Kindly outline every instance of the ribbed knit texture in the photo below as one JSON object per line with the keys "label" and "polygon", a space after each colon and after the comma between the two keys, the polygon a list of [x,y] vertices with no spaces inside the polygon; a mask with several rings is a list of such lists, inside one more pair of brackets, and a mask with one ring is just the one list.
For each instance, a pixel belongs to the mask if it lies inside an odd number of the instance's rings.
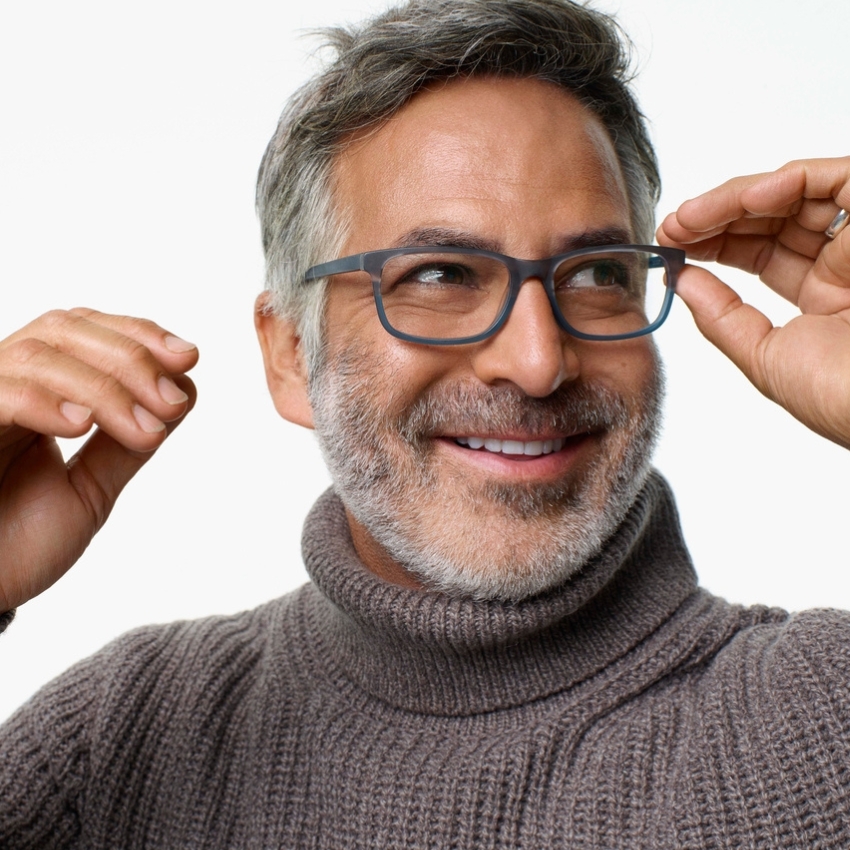
{"label": "ribbed knit texture", "polygon": [[[656,475],[602,555],[564,587],[518,604],[483,603],[396,588],[367,573],[354,554],[341,504],[332,493],[319,500],[305,526],[304,553],[313,584],[243,615],[140,629],[125,636],[51,683],[0,730],[0,847],[5,848],[440,848],[694,848],[850,848],[849,615],[831,610],[790,616],[778,610],[737,608],[698,590],[667,486]],[[768,573],[770,565],[741,565]]]}

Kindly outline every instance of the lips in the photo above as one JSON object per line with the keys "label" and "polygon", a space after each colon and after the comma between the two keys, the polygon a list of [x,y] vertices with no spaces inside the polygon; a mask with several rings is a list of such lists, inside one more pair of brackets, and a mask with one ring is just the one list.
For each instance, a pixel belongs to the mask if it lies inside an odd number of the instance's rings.
{"label": "lips", "polygon": [[507,439],[501,439],[489,437],[471,436],[467,437],[455,437],[454,441],[458,444],[472,450],[479,450],[497,454],[517,456],[529,456],[533,457],[550,454],[561,451],[566,441],[562,438],[526,441]]}

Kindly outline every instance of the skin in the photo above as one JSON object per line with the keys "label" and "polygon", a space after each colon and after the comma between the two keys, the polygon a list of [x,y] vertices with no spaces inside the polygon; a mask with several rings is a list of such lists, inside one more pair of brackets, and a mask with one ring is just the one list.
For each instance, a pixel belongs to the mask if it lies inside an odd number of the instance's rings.
{"label": "skin", "polygon": [[[453,82],[417,96],[386,125],[351,142],[336,164],[336,198],[342,209],[353,212],[342,256],[408,243],[411,234],[436,230],[454,233],[453,243],[471,241],[520,258],[548,257],[570,248],[589,232],[620,231],[622,242],[632,241],[628,202],[618,161],[602,124],[570,95],[550,84],[532,80],[476,79]],[[373,395],[374,405],[394,416],[428,391],[447,386],[513,387],[526,397],[544,399],[565,384],[595,384],[617,392],[636,410],[657,366],[650,338],[605,343],[576,340],[559,329],[540,281],[528,281],[522,289],[507,324],[493,337],[479,344],[455,347],[430,347],[397,340],[380,327],[368,278],[356,273],[334,277],[329,292],[325,322],[330,362],[354,349],[366,372],[379,362],[376,374],[402,376],[398,382],[375,380],[388,386]],[[481,489],[488,480],[532,486],[583,476],[594,461],[622,450],[611,434],[583,434],[561,452],[533,459],[471,451],[457,446],[448,434],[433,438],[429,447],[440,493]],[[437,533],[496,523],[519,550],[540,534],[533,522],[517,522],[496,503],[472,514],[462,498],[450,504],[417,505],[417,517]],[[275,374],[275,364],[291,341],[286,324],[266,317],[259,323],[267,361],[271,366],[270,387],[281,414],[304,425],[313,425],[304,370],[299,383]],[[379,576],[405,587],[419,586],[418,579],[395,561],[357,518],[348,513],[353,539],[362,561]],[[533,440],[570,435],[529,433],[518,427],[508,432],[477,434],[505,439]],[[400,459],[404,450],[395,445],[393,452]]]}
{"label": "skin", "polygon": [[769,318],[744,302],[739,295],[710,272],[691,266],[681,275],[678,293],[691,310],[701,332],[742,370],[755,387],[815,432],[850,449],[850,228],[846,227],[831,241],[823,233],[840,208],[850,209],[850,157],[794,161],[774,172],[736,178],[680,206],[678,210],[665,218],[657,233],[659,244],[686,248],[690,259],[711,260],[758,275],[765,284],[799,308],[802,314],[782,327],[774,327]]}
{"label": "skin", "polygon": [[[152,322],[84,310],[49,312],[0,342],[0,611],[20,605],[57,581],[72,565],[106,519],[119,493],[192,407],[196,390],[186,374],[197,363],[198,350]],[[703,333],[741,368],[760,391],[826,438],[850,447],[850,226],[830,242],[822,233],[839,208],[850,208],[850,158],[795,161],[774,172],[736,178],[688,202],[664,220],[657,235],[661,244],[685,246],[691,256],[749,270],[801,309],[801,317],[778,329],[712,273],[691,267],[681,277],[679,291]],[[419,383],[461,375],[495,383],[508,382],[537,393],[595,367],[576,344],[560,338],[549,325],[537,286],[526,286],[505,331],[487,345],[454,353],[449,360],[427,351],[415,371]],[[257,322],[270,390],[281,415],[310,428],[312,415],[297,335],[292,325],[258,311]],[[537,222],[546,213],[536,194],[506,224],[510,232],[493,234],[516,256],[536,256],[554,253],[525,223]],[[54,439],[94,432],[77,457],[64,462]],[[399,368],[413,364],[414,355],[385,339]],[[487,213],[488,199],[471,196],[456,202]],[[379,552],[368,556],[369,539],[361,535],[359,547],[379,570]],[[366,310],[352,302],[352,315],[366,327]],[[629,367],[625,355],[608,348],[613,362]],[[343,304],[331,302],[337,324]],[[510,193],[510,181],[493,184]]]}
{"label": "skin", "polygon": [[[72,566],[107,518],[121,490],[152,455],[195,402],[195,387],[185,373],[197,363],[198,349],[150,322],[81,309],[47,313],[0,343],[0,608],[0,612],[16,607],[50,586]],[[54,438],[87,434],[95,424],[98,428],[81,450],[66,464]]]}

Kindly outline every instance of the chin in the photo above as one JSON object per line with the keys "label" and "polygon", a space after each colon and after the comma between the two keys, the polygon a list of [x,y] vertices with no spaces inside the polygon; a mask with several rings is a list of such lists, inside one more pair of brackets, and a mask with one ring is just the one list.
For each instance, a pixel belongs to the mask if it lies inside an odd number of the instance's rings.
{"label": "chin", "polygon": [[559,501],[552,501],[547,494],[514,491],[508,500],[502,487],[500,501],[494,501],[490,493],[461,499],[429,500],[405,523],[396,515],[394,520],[377,522],[373,503],[367,510],[364,525],[372,537],[395,561],[417,577],[427,587],[453,596],[489,600],[517,601],[534,596],[566,583],[583,569],[586,563],[597,555],[622,522],[644,484],[650,469],[648,453],[639,452],[638,466],[627,463],[613,478],[603,483],[593,471]]}

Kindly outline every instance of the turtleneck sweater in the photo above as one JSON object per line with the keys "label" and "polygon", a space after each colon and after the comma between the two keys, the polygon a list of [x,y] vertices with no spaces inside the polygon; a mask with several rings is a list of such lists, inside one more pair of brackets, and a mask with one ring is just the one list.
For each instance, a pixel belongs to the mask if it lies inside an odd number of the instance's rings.
{"label": "turtleneck sweater", "polygon": [[332,491],[321,498],[306,521],[303,548],[311,582],[293,593],[243,614],[138,629],[117,640],[43,689],[0,729],[0,847],[7,848],[547,848],[847,848],[850,844],[850,777],[847,614],[825,610],[791,616],[777,609],[735,607],[698,589],[667,484],[653,474],[621,526],[597,557],[561,587],[518,603],[479,601],[391,586],[366,570],[354,551],[343,507]]}

